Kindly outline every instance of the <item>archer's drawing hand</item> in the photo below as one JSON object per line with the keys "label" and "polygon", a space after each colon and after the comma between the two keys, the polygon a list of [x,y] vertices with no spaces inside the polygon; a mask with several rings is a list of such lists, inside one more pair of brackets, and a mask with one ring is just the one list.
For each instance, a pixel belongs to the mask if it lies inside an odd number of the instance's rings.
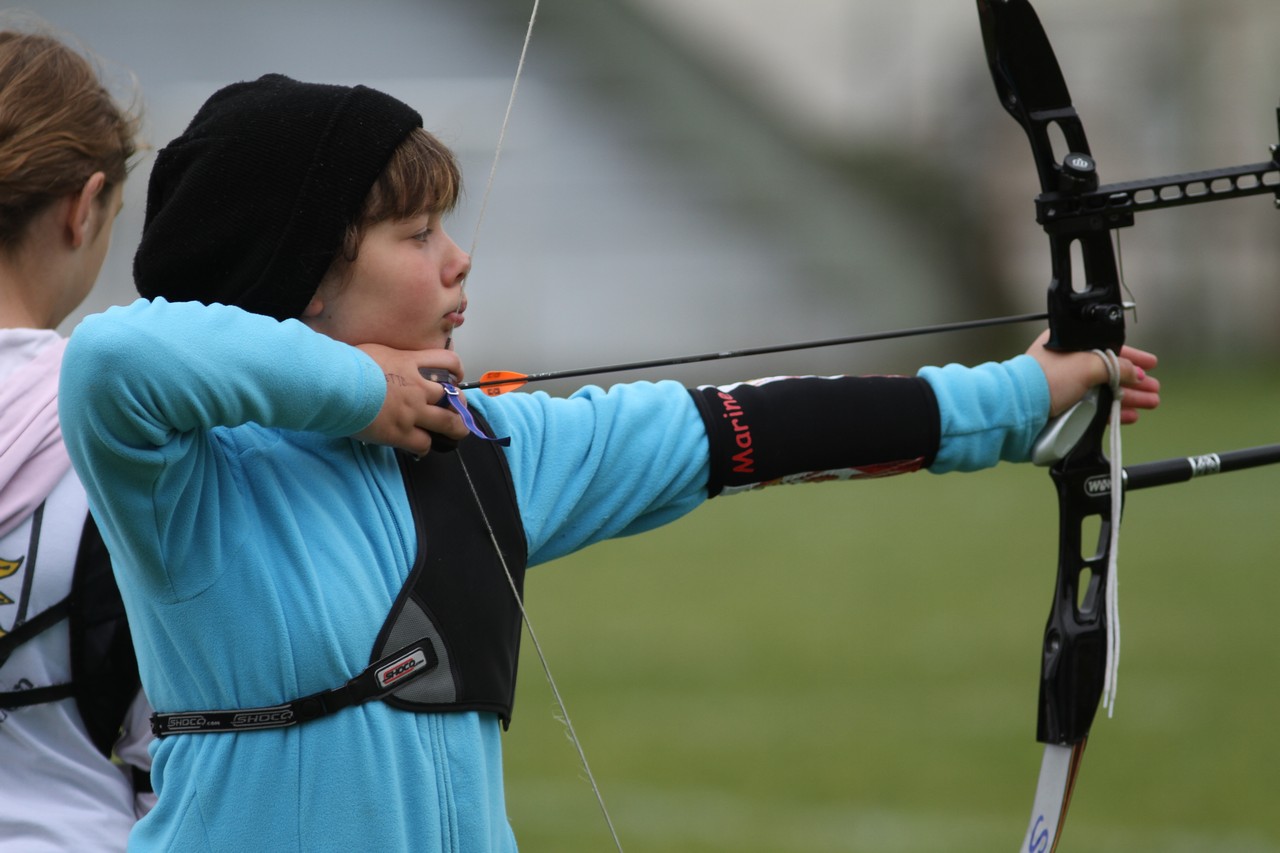
{"label": "archer's drawing hand", "polygon": [[437,405],[445,393],[441,385],[423,378],[420,372],[422,368],[450,373],[460,381],[463,376],[462,364],[456,353],[448,350],[403,351],[376,344],[365,344],[358,347],[379,364],[387,381],[386,395],[381,409],[373,422],[352,437],[362,441],[395,447],[420,457],[431,450],[433,432],[459,441],[469,433],[460,416],[450,408]]}
{"label": "archer's drawing hand", "polygon": [[[1059,415],[1077,402],[1093,386],[1109,383],[1109,374],[1104,361],[1092,352],[1058,352],[1044,348],[1049,333],[1045,330],[1026,352],[1037,360],[1044,371],[1049,384],[1051,399],[1051,417]],[[1118,355],[1122,390],[1121,399],[1121,421],[1125,424],[1137,422],[1141,409],[1155,409],[1160,403],[1160,382],[1146,372],[1156,368],[1157,360],[1154,354],[1125,345]]]}

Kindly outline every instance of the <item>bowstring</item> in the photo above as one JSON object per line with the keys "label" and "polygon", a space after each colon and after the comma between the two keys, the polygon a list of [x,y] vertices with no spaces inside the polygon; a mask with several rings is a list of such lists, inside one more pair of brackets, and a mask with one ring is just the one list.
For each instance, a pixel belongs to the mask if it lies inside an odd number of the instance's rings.
{"label": "bowstring", "polygon": [[619,853],[623,853],[622,845],[598,784],[591,770],[587,757],[568,713],[567,706],[551,673],[547,658],[527,613],[518,588],[501,548],[465,462],[459,454],[458,459],[484,523],[492,544],[502,566],[526,629],[534,647],[560,713],[560,719],[575,750],[614,844]]}
{"label": "bowstring", "polygon": [[1119,535],[1123,502],[1123,472],[1121,434],[1122,390],[1118,356],[1110,350],[1094,350],[1102,359],[1107,367],[1112,398],[1108,429],[1110,477],[1111,481],[1108,532],[1106,583],[1103,591],[1106,632],[1105,669],[1102,705],[1106,710],[1109,718],[1113,716],[1117,690],[1120,655],[1120,621],[1118,597],[1118,561]]}
{"label": "bowstring", "polygon": [[[618,853],[623,853],[623,848],[600,788],[595,778],[580,739],[572,722],[565,702],[550,668],[548,660],[532,624],[516,583],[474,482],[461,454],[458,459],[470,490],[518,607],[523,623],[532,643],[559,712],[559,718],[574,749]],[[541,1],[534,0],[532,7],[488,176],[482,196],[468,255],[474,259],[481,228],[494,184],[516,98],[525,67],[529,48]],[[464,288],[466,281],[465,277],[459,289],[459,310],[465,300]]]}
{"label": "bowstring", "polygon": [[[1104,604],[1106,628],[1106,644],[1104,685],[1101,702],[1109,718],[1113,718],[1117,693],[1121,646],[1121,631],[1118,596],[1118,563],[1119,533],[1123,508],[1123,471],[1121,433],[1121,415],[1123,390],[1120,381],[1117,354],[1109,350],[1100,354],[1107,366],[1112,394],[1112,400],[1108,431],[1110,474],[1111,478],[1110,515],[1106,584],[1104,588]],[[1134,305],[1134,322],[1136,322],[1136,301],[1125,280],[1121,238],[1119,230],[1112,232],[1117,261],[1119,284]]]}
{"label": "bowstring", "polygon": [[522,78],[533,31],[540,5],[540,0],[534,0],[531,11],[503,119],[501,124],[493,158],[483,194],[470,247],[468,254],[473,258],[477,247],[481,228],[484,219],[503,149],[520,82]]}

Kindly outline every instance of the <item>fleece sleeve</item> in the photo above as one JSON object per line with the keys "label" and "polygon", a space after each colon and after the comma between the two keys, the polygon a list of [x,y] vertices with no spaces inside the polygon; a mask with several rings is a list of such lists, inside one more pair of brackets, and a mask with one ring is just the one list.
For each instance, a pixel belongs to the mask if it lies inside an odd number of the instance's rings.
{"label": "fleece sleeve", "polygon": [[[63,360],[59,406],[64,441],[110,547],[131,565],[158,572],[175,565],[190,573],[193,561],[213,561],[217,556],[209,540],[215,529],[250,532],[258,525],[235,499],[234,449],[222,428],[248,424],[339,437],[359,431],[375,418],[385,396],[385,381],[376,362],[357,349],[325,337],[295,320],[281,322],[226,306],[141,300],[85,319],[72,335]],[[171,598],[194,594],[198,588],[173,586],[156,592]],[[173,579],[153,574],[149,581],[173,585]]]}
{"label": "fleece sleeve", "polygon": [[375,362],[360,351],[315,333],[298,321],[278,321],[225,306],[141,300],[88,318],[74,331],[62,365],[60,419],[81,450],[90,439],[141,462],[138,454],[160,453],[183,434],[253,422],[270,427],[343,435],[359,431],[377,415],[385,394],[385,382]]}
{"label": "fleece sleeve", "polygon": [[918,375],[929,383],[937,399],[941,424],[941,444],[929,471],[936,473],[978,470],[992,466],[1001,461],[1022,462],[1029,460],[1033,442],[1047,421],[1050,404],[1048,384],[1038,363],[1029,356],[1023,355],[1002,363],[988,363],[971,368],[958,365],[924,368]]}
{"label": "fleece sleeve", "polygon": [[565,399],[540,393],[511,392],[492,399],[471,391],[467,402],[482,413],[497,434],[513,439],[506,452],[528,539],[530,565],[539,564],[609,538],[634,534],[671,522],[705,501],[709,467],[706,432],[692,398],[681,384],[672,381],[619,384],[606,391],[590,385]]}

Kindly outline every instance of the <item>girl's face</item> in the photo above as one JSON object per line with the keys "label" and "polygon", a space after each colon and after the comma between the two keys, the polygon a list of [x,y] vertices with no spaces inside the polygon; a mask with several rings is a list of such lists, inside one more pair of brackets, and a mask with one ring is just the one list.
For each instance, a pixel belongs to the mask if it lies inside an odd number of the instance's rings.
{"label": "girl's face", "polygon": [[367,228],[354,263],[336,264],[326,275],[302,318],[313,329],[350,345],[379,344],[401,350],[448,349],[453,329],[462,323],[466,302],[461,285],[470,268],[470,258],[444,233],[439,215],[430,214],[405,220],[385,220]]}

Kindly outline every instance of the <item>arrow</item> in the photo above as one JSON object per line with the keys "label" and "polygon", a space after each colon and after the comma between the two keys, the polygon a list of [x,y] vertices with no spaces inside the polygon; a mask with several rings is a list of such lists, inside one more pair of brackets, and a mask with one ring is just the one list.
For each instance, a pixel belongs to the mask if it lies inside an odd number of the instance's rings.
{"label": "arrow", "polygon": [[539,373],[525,374],[512,371],[488,371],[478,380],[457,385],[460,390],[481,388],[488,396],[497,396],[530,383],[581,376],[603,374],[777,353],[950,332],[1045,320],[1049,317],[1046,312],[1039,312],[941,324],[811,341],[696,354]]}

